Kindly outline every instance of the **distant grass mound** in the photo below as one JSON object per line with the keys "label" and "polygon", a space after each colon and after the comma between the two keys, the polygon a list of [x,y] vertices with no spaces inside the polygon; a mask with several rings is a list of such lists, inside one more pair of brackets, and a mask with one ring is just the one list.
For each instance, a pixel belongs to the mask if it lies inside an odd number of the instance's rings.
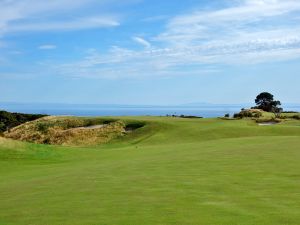
{"label": "distant grass mound", "polygon": [[65,145],[66,146],[88,146],[106,143],[115,138],[125,135],[127,130],[131,132],[133,130],[139,128],[138,124],[126,124],[122,121],[116,120],[106,120],[69,117],[61,117],[49,116],[30,122],[21,125],[12,129],[8,132],[3,133],[5,137],[17,140],[30,142],[40,144]]}
{"label": "distant grass mound", "polygon": [[270,112],[266,112],[260,109],[243,109],[238,113],[234,114],[234,118],[236,119],[240,119],[249,118],[254,120],[258,123],[267,122],[273,122],[278,123],[291,120],[300,120],[300,113],[294,112],[288,112],[280,113],[282,114],[276,116],[275,114]]}

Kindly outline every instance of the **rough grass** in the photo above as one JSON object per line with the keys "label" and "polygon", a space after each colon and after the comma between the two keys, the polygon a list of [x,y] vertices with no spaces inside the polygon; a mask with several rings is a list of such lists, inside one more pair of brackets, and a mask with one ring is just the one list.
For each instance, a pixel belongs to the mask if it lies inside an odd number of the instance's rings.
{"label": "rough grass", "polygon": [[275,126],[261,127],[251,120],[191,119],[148,117],[138,117],[134,118],[113,118],[117,120],[143,122],[147,125],[106,145],[80,148],[32,144],[0,138],[0,224],[7,225],[86,225],[174,225],[298,225],[300,220],[300,197],[299,193],[300,183],[300,121],[296,120],[285,121]]}
{"label": "rough grass", "polygon": [[[109,120],[103,120],[87,118],[63,117],[57,117],[51,116],[38,119],[38,120],[26,123],[12,129],[8,132],[3,133],[5,137],[17,140],[31,142],[38,144],[51,144],[56,145],[79,146],[96,145],[106,143],[117,137],[124,135],[126,126],[134,126],[135,124],[126,125],[123,121]],[[91,125],[103,124],[103,127],[98,127],[91,129],[86,129]]]}
{"label": "rough grass", "polygon": [[243,110],[239,113],[234,115],[236,119],[250,118],[254,120],[258,123],[269,122],[276,122],[278,123],[291,120],[300,120],[300,113],[283,113],[277,118],[276,118],[274,113],[268,112],[266,112],[260,109],[247,109]]}

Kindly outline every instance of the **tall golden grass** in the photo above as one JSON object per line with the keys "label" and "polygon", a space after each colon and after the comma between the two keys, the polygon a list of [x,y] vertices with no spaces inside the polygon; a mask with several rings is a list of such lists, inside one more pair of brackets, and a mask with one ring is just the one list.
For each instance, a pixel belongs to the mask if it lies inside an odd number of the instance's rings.
{"label": "tall golden grass", "polygon": [[121,136],[125,134],[125,126],[124,122],[120,121],[111,122],[98,127],[87,127],[91,125],[95,125],[96,121],[92,121],[88,119],[83,118],[67,117],[63,117],[49,116],[30,122],[23,124],[8,131],[4,133],[5,137],[17,140],[31,142],[39,144],[51,144],[55,145],[76,146],[83,146],[96,145],[106,143],[117,137]]}

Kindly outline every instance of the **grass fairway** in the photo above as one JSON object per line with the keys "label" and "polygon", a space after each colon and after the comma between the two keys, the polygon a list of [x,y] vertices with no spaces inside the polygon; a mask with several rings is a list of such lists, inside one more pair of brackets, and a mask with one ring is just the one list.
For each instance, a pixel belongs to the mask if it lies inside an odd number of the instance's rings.
{"label": "grass fairway", "polygon": [[273,126],[260,127],[252,121],[244,120],[196,119],[138,117],[133,119],[148,121],[146,126],[112,143],[96,147],[83,148],[50,146],[25,143],[0,138],[0,225],[175,225],[300,225],[300,122],[296,120]]}

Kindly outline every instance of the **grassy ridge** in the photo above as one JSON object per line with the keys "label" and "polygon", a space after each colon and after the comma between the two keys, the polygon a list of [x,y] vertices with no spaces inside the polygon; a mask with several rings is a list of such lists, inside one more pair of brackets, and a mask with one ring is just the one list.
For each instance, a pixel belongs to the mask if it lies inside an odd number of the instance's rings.
{"label": "grassy ridge", "polygon": [[58,225],[104,224],[121,225],[149,224],[238,225],[262,224],[266,225],[299,224],[300,198],[299,194],[300,182],[300,150],[300,121],[293,120],[275,126],[261,127],[251,120],[191,119],[143,117],[120,118],[125,121],[143,121],[147,125],[128,135],[102,146],[81,148],[49,146],[24,143],[0,138],[0,225],[28,224],[41,225],[47,224]]}

